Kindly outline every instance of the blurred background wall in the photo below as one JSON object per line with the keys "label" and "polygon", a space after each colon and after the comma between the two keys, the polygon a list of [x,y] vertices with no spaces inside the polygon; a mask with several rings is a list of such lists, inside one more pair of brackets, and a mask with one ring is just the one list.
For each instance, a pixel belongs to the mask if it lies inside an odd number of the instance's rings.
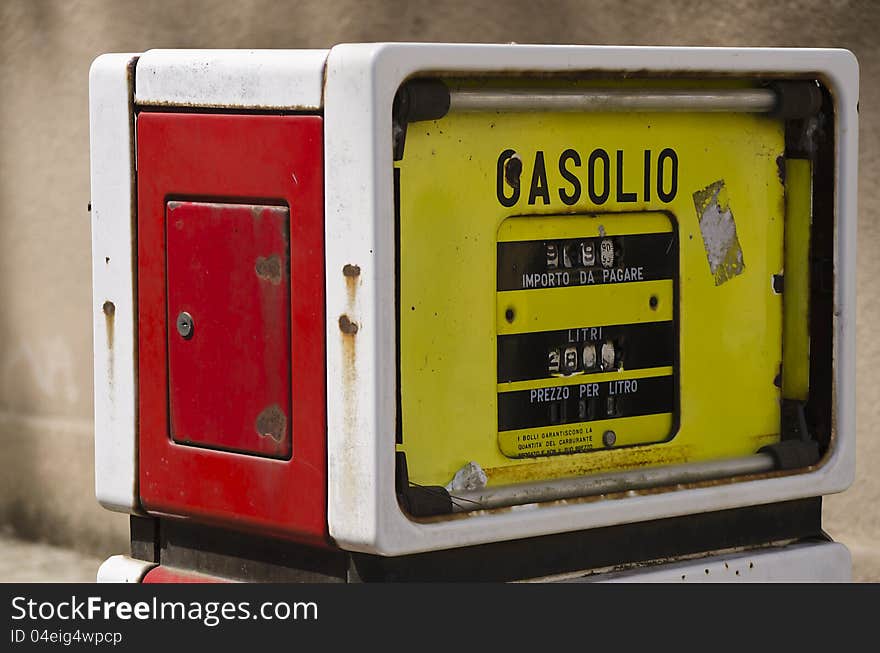
{"label": "blurred background wall", "polygon": [[19,536],[70,546],[100,557],[127,549],[127,518],[99,509],[93,493],[92,373],[87,72],[98,53],[176,47],[201,48],[323,48],[339,42],[394,40],[595,44],[847,47],[861,62],[861,143],[858,302],[858,480],[850,492],[826,500],[826,527],[832,535],[851,546],[858,578],[880,580],[880,443],[873,433],[880,417],[880,340],[870,335],[880,320],[880,255],[878,168],[880,77],[880,3],[861,1],[728,0],[724,2],[635,0],[453,2],[324,0],[188,0],[0,0],[0,385],[0,526]]}

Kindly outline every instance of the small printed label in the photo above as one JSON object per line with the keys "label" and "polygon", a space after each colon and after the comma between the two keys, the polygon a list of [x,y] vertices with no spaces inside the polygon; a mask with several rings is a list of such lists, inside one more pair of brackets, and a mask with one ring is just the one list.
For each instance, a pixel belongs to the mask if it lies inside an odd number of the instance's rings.
{"label": "small printed label", "polygon": [[552,454],[568,454],[585,452],[594,449],[597,444],[601,445],[601,433],[598,439],[598,444],[594,442],[594,432],[591,425],[579,425],[568,427],[540,430],[517,434],[509,438],[504,438],[502,442],[503,452],[510,457],[534,457]]}
{"label": "small printed label", "polygon": [[498,393],[498,428],[499,432],[541,427],[548,427],[626,417],[674,412],[674,377],[670,375],[652,377],[615,379],[610,381],[579,383]]}
{"label": "small printed label", "polygon": [[[503,393],[499,393],[499,445],[505,456],[516,458],[582,453],[611,446],[603,441],[603,433],[610,429],[618,430],[620,437],[615,434],[616,445],[663,441],[669,434],[674,410],[674,376],[666,376],[584,383]],[[640,426],[633,437],[633,418],[667,415],[667,420]]]}
{"label": "small printed label", "polygon": [[661,233],[546,241],[518,241],[498,243],[498,291],[542,289],[651,281],[673,278],[675,266],[675,233]]}

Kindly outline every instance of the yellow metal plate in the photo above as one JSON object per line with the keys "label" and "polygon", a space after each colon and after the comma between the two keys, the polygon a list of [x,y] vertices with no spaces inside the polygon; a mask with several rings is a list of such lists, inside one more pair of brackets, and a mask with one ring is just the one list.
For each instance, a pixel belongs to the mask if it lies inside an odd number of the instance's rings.
{"label": "yellow metal plate", "polygon": [[672,436],[675,423],[677,384],[673,376],[676,354],[675,304],[677,277],[677,235],[672,217],[666,213],[643,212],[639,213],[512,217],[503,221],[498,233],[497,343],[499,447],[505,456],[516,458],[577,453],[602,448],[661,442]]}
{"label": "yellow metal plate", "polygon": [[[654,465],[672,464],[745,455],[779,439],[780,420],[778,377],[782,356],[782,296],[773,291],[772,276],[782,271],[784,198],[776,160],[784,151],[783,123],[765,116],[748,114],[452,113],[439,120],[409,124],[403,160],[399,162],[399,277],[401,450],[406,453],[410,480],[421,485],[446,485],[460,467],[473,460],[485,469],[492,485]],[[630,417],[631,429],[610,448],[602,444],[603,421],[592,422],[592,433],[552,437],[555,456],[521,457],[499,437],[498,338],[534,323],[538,330],[566,329],[614,320],[615,324],[649,322],[674,318],[677,292],[677,365],[637,371],[647,376],[676,376],[678,413]],[[584,220],[610,234],[670,230],[671,221],[678,236],[678,279],[602,285],[590,289],[591,304],[614,307],[608,315],[578,303],[579,287],[497,291],[498,244],[521,239],[519,221],[535,217],[530,238],[585,238]],[[507,179],[510,151],[521,161],[519,194]],[[529,389],[560,383],[554,378],[514,382],[508,389]],[[586,443],[565,441],[592,435],[592,450],[567,454],[563,448]],[[502,293],[516,303],[514,322],[508,322]],[[528,429],[508,430],[513,445]],[[656,310],[645,300],[657,295]],[[565,379],[576,387],[582,379]]]}

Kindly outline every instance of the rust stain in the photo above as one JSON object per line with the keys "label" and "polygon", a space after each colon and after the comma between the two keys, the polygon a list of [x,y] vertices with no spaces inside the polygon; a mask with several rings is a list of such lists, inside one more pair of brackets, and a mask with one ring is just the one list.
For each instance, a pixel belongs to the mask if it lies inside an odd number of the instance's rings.
{"label": "rust stain", "polygon": [[[354,338],[343,335],[342,338],[343,360],[343,386],[346,394],[344,405],[353,412],[354,406],[354,397],[353,388],[357,381],[357,377],[355,364],[356,360],[356,342]],[[353,416],[350,415],[350,424],[354,424]],[[356,332],[357,328],[357,324],[351,323]],[[340,328],[342,329],[342,318],[340,318]],[[347,333],[343,330],[343,334]]]}
{"label": "rust stain", "polygon": [[343,314],[339,318],[338,322],[340,330],[343,334],[349,335],[353,335],[357,333],[359,328],[357,322],[351,321],[348,316]]}
{"label": "rust stain", "polygon": [[115,304],[110,301],[105,301],[102,308],[105,318],[107,337],[107,344],[110,351],[112,352],[114,343],[115,308]]}
{"label": "rust stain", "polygon": [[258,434],[262,437],[269,437],[277,443],[281,442],[286,434],[287,428],[287,417],[283,410],[277,405],[273,404],[262,411],[256,419],[255,428]]}
{"label": "rust stain", "polygon": [[[359,414],[357,397],[358,373],[356,365],[357,357],[357,339],[354,334],[358,332],[358,325],[343,314],[339,319],[339,323],[342,351],[342,364],[341,368],[342,388],[343,423],[345,432],[356,436],[358,432],[358,420]],[[344,468],[348,470],[354,470],[356,466],[354,455],[351,447],[345,447],[341,454],[344,461]],[[345,481],[351,489],[358,487],[353,477],[345,476]]]}
{"label": "rust stain", "polygon": [[[105,321],[107,338],[108,355],[107,372],[108,380],[111,390],[114,385],[114,344],[115,322],[115,304],[108,300],[103,303],[102,309],[105,317]],[[111,391],[111,399],[113,394]]]}
{"label": "rust stain", "polygon": [[[357,314],[357,287],[360,282],[361,268],[356,264],[348,263],[341,267],[347,293],[346,311],[338,319],[340,333],[342,353],[341,377],[342,385],[343,427],[345,432],[356,436],[359,430],[358,420],[359,413],[357,387],[358,383],[357,356],[357,340],[355,336],[359,330],[359,324],[348,316]],[[356,468],[355,458],[351,447],[345,447],[341,453],[345,469],[352,470]],[[344,475],[349,491],[356,490],[358,484],[353,475]]]}
{"label": "rust stain", "polygon": [[345,280],[348,299],[350,310],[355,304],[357,285],[358,285],[361,272],[360,266],[352,264],[345,264],[342,271]]}
{"label": "rust stain", "polygon": [[280,257],[274,254],[267,257],[257,257],[255,264],[255,272],[260,279],[268,281],[274,285],[279,285],[282,279],[282,265]]}

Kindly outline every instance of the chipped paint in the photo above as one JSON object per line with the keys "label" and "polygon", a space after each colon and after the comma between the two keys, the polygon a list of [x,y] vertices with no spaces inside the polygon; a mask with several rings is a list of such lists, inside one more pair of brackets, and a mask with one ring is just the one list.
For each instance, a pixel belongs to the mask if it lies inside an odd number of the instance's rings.
{"label": "chipped paint", "polygon": [[504,176],[505,180],[510,187],[517,190],[520,188],[522,170],[523,166],[522,161],[519,154],[515,153],[504,162]]}
{"label": "chipped paint", "polygon": [[737,234],[735,221],[728,199],[727,190],[723,178],[694,193],[693,197],[711,273],[715,278],[715,285],[718,286],[743,273],[745,267],[742,249]]}
{"label": "chipped paint", "polygon": [[350,308],[354,306],[356,299],[356,291],[360,281],[361,270],[360,266],[352,264],[345,264],[342,270],[347,292],[348,302]]}
{"label": "chipped paint", "polygon": [[780,154],[776,159],[777,171],[777,176],[779,180],[783,187],[785,187],[786,175],[786,162],[784,154]]}
{"label": "chipped paint", "polygon": [[257,257],[255,264],[255,272],[260,279],[268,281],[273,285],[279,285],[282,279],[282,266],[280,257],[274,254],[267,257]]}
{"label": "chipped paint", "polygon": [[277,405],[273,404],[262,411],[255,420],[255,428],[258,434],[262,437],[269,437],[277,443],[282,442],[287,431],[287,417],[282,409]]}
{"label": "chipped paint", "polygon": [[773,293],[778,295],[783,294],[784,290],[784,274],[781,270],[780,273],[771,276],[771,288]]}
{"label": "chipped paint", "polygon": [[343,275],[347,278],[355,278],[359,276],[361,272],[360,266],[351,264],[347,264],[343,266]]}

